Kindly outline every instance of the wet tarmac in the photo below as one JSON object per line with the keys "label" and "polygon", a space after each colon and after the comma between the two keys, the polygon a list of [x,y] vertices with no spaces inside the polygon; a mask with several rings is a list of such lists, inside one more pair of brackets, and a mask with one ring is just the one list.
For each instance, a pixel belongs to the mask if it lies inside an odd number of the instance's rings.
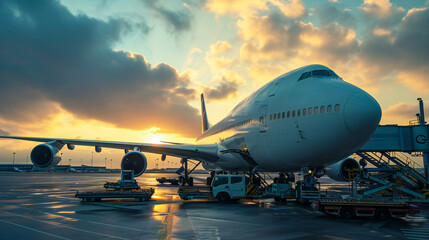
{"label": "wet tarmac", "polygon": [[[156,177],[174,177],[174,174],[163,174],[147,173],[137,179],[142,186],[156,188],[155,193],[151,201],[141,202],[133,200],[105,200],[93,203],[85,203],[74,197],[76,190],[83,191],[101,189],[105,181],[115,181],[120,178],[119,174],[50,173],[0,173],[0,239],[176,239],[381,239],[429,239],[429,205],[423,205],[421,214],[410,217],[392,219],[381,221],[369,218],[362,218],[346,220],[313,212],[310,208],[292,203],[277,203],[272,200],[241,200],[235,203],[224,204],[213,201],[182,201],[177,194],[177,186],[157,184]],[[326,178],[321,178],[322,184],[329,188],[328,192],[340,195],[346,194],[347,185],[336,183]],[[194,181],[205,181],[205,175],[194,176]]]}

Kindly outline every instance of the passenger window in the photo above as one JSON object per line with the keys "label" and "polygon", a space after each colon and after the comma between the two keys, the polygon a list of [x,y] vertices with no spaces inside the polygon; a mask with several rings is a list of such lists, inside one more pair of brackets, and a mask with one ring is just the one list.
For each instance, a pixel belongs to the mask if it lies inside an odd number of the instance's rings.
{"label": "passenger window", "polygon": [[291,117],[290,116],[290,111],[288,111],[287,114],[287,118]]}
{"label": "passenger window", "polygon": [[325,111],[325,106],[321,106],[320,109],[320,113],[324,113]]}
{"label": "passenger window", "polygon": [[285,116],[285,112],[282,112],[282,117],[284,120]]}
{"label": "passenger window", "polygon": [[270,113],[270,120],[272,120],[272,115]]}
{"label": "passenger window", "polygon": [[221,176],[217,176],[219,177],[215,178],[215,180],[213,184],[213,186],[217,186],[225,184],[229,183],[228,182],[228,177]]}
{"label": "passenger window", "polygon": [[306,110],[305,107],[302,111],[303,116],[307,115],[306,114]]}
{"label": "passenger window", "polygon": [[242,182],[242,177],[236,177],[232,176],[231,179],[231,184],[238,183]]}
{"label": "passenger window", "polygon": [[334,111],[337,112],[340,110],[340,105],[338,104],[336,104],[334,108]]}
{"label": "passenger window", "polygon": [[297,116],[300,116],[301,110],[297,110]]}
{"label": "passenger window", "polygon": [[275,119],[276,121],[276,118],[277,114],[273,114],[274,121]]}
{"label": "passenger window", "polygon": [[295,117],[295,110],[293,110],[292,113],[292,117]]}
{"label": "passenger window", "polygon": [[318,107],[314,107],[314,114],[318,114]]}
{"label": "passenger window", "polygon": [[310,108],[312,107],[308,108],[308,115],[312,115],[312,108]]}
{"label": "passenger window", "polygon": [[280,119],[281,118],[281,114],[279,113],[278,112],[278,117],[276,118]]}
{"label": "passenger window", "polygon": [[328,105],[327,108],[327,112],[331,112],[332,110],[332,105]]}

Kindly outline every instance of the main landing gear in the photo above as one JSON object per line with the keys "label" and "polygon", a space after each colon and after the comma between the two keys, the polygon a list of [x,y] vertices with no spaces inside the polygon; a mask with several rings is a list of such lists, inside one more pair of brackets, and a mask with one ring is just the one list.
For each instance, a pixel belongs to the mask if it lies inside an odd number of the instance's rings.
{"label": "main landing gear", "polygon": [[[196,162],[189,160],[186,158],[182,158],[181,160],[182,166],[175,172],[180,175],[182,175],[179,177],[179,181],[182,186],[186,185],[193,186],[193,177],[189,177],[189,176],[201,163],[200,161]],[[188,162],[195,165],[193,167],[191,170],[188,170]],[[182,174],[183,172],[183,176]]]}

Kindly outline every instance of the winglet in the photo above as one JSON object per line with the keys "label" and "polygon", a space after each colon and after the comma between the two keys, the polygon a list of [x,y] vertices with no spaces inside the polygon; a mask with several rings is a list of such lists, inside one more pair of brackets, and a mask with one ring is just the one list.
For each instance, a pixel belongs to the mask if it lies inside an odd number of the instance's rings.
{"label": "winglet", "polygon": [[209,126],[206,110],[204,98],[204,96],[202,93],[201,95],[201,107],[202,123],[202,132],[204,132],[209,129]]}

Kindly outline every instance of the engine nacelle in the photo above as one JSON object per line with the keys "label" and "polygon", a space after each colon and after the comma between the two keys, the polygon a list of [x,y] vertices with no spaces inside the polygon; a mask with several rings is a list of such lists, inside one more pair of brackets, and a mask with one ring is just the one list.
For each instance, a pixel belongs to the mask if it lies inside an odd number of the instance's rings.
{"label": "engine nacelle", "polygon": [[350,169],[359,168],[359,166],[358,162],[354,159],[350,158],[346,158],[334,164],[328,165],[326,168],[326,174],[332,179],[338,181],[349,181],[348,176],[348,172]]}
{"label": "engine nacelle", "polygon": [[61,157],[59,153],[59,149],[49,143],[45,143],[37,146],[33,148],[30,155],[32,163],[37,167],[40,168],[54,167],[54,166],[58,165],[61,160]]}
{"label": "engine nacelle", "polygon": [[139,176],[144,173],[147,167],[147,160],[145,156],[145,155],[140,152],[136,151],[131,151],[127,153],[126,153],[122,159],[121,164],[121,169],[124,170],[134,170],[134,175],[135,177]]}

